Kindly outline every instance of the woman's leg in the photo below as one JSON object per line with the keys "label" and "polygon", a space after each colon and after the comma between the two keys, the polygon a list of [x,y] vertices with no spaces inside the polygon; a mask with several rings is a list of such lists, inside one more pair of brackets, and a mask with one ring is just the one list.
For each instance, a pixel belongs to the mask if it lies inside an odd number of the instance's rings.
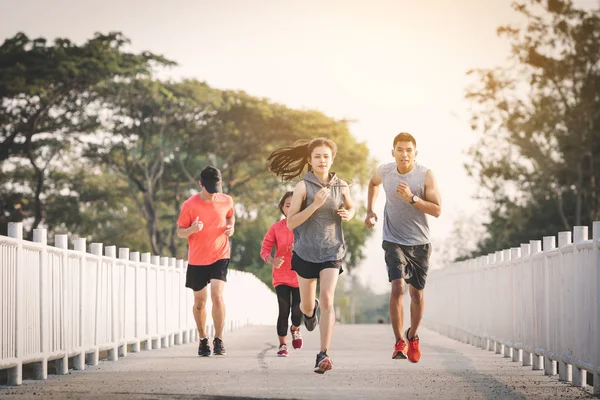
{"label": "woman's leg", "polygon": [[279,313],[277,321],[277,333],[279,337],[279,344],[286,344],[287,331],[288,327],[288,322],[290,311],[291,288],[286,285],[277,285],[275,289],[277,296],[279,308]]}
{"label": "woman's leg", "polygon": [[300,294],[300,309],[303,314],[308,317],[312,317],[314,313],[315,309],[315,299],[316,293],[317,279],[307,279],[303,278],[298,275],[299,288]]}
{"label": "woman's leg", "polygon": [[335,268],[326,268],[320,271],[320,293],[319,297],[321,313],[320,318],[320,327],[321,351],[326,352],[330,345],[333,330],[335,322],[334,299],[334,294],[338,279],[339,273],[339,269]]}

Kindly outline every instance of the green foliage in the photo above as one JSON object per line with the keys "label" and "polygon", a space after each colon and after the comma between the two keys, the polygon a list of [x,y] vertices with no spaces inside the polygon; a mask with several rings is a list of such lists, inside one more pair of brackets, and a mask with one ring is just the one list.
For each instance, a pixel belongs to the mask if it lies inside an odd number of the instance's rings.
{"label": "green foliage", "polygon": [[477,82],[468,90],[467,97],[473,104],[472,127],[485,133],[471,151],[472,160],[467,167],[469,172],[479,179],[482,188],[481,195],[490,200],[490,219],[486,226],[488,236],[479,244],[478,254],[506,248],[562,230],[570,230],[575,225],[591,225],[592,221],[600,219],[600,100],[600,14],[596,11],[586,11],[575,8],[571,0],[542,2],[533,0],[513,3],[515,9],[528,20],[526,28],[502,27],[497,31],[512,42],[513,54],[510,67],[471,71]]}
{"label": "green foliage", "polygon": [[[23,217],[33,216],[32,228],[36,228],[44,218],[44,204],[47,176],[63,153],[72,151],[81,136],[94,131],[99,127],[98,88],[102,82],[113,80],[125,80],[141,76],[149,76],[154,65],[166,66],[174,63],[150,53],[134,54],[122,50],[129,41],[119,33],[104,35],[97,34],[94,38],[79,46],[66,39],[57,39],[50,46],[44,38],[31,39],[21,33],[5,41],[0,48],[0,156],[0,162],[8,161],[13,164],[26,160],[34,172],[35,180],[24,189],[33,193],[30,201],[32,208],[26,207],[21,203],[3,203],[0,208],[9,210],[16,209],[23,210]],[[2,224],[6,224],[8,219],[2,218]]]}
{"label": "green foliage", "polygon": [[[280,218],[276,203],[289,186],[285,186],[267,170],[266,159],[274,149],[304,139],[325,136],[335,140],[340,149],[335,164],[337,174],[357,186],[366,182],[371,161],[365,144],[357,142],[348,129],[346,121],[337,121],[317,111],[295,110],[240,91],[220,90],[195,80],[161,81],[154,78],[154,68],[172,65],[171,61],[147,52],[136,54],[123,51],[129,41],[119,33],[99,35],[80,46],[62,38],[49,45],[44,39],[31,40],[21,33],[5,41],[0,48],[0,94],[3,106],[0,110],[0,195],[1,223],[23,220],[29,233],[38,226],[48,226],[51,235],[61,233],[156,254],[186,258],[187,242],[176,236],[176,223],[181,202],[198,191],[199,172],[209,163],[223,170],[224,191],[233,196],[236,206],[236,231],[232,241],[232,267],[253,272],[266,282],[271,281],[271,268],[259,258],[261,242],[269,226]],[[358,219],[345,225],[348,245],[348,268],[353,268],[363,257],[362,249],[368,233]]]}

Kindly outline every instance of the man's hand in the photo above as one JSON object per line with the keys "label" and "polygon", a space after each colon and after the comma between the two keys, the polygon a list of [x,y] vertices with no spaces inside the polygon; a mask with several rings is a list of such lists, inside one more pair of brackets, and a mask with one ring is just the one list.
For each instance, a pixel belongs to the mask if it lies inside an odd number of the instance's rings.
{"label": "man's hand", "polygon": [[378,220],[378,218],[375,212],[371,211],[372,212],[368,212],[364,221],[367,228],[373,228]]}
{"label": "man's hand", "polygon": [[191,232],[194,233],[201,231],[203,228],[203,222],[199,220],[199,217],[196,217],[189,229],[190,229]]}
{"label": "man's hand", "polygon": [[226,236],[231,237],[233,235],[234,231],[234,226],[232,225],[227,225],[225,230],[224,232]]}
{"label": "man's hand", "polygon": [[405,183],[402,183],[397,186],[396,191],[405,201],[410,202],[412,201],[413,194],[409,186]]}
{"label": "man's hand", "polygon": [[284,257],[279,257],[275,258],[271,258],[270,264],[275,268],[278,269],[280,268],[284,261]]}

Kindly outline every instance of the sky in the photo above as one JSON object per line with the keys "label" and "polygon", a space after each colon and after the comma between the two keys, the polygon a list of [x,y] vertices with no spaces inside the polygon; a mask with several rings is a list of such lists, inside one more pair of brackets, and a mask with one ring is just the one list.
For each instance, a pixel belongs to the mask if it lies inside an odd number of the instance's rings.
{"label": "sky", "polygon": [[[293,108],[318,110],[333,118],[352,120],[349,128],[359,141],[366,143],[372,155],[380,162],[390,162],[393,137],[400,132],[410,132],[417,139],[418,161],[434,171],[442,196],[442,216],[438,219],[430,218],[433,247],[432,268],[439,268],[446,262],[437,250],[447,241],[457,220],[462,219],[476,232],[480,232],[484,206],[473,199],[477,188],[475,180],[467,176],[464,164],[469,161],[466,151],[479,138],[469,125],[469,103],[463,98],[470,79],[465,73],[471,69],[504,65],[510,52],[509,43],[495,34],[498,26],[523,22],[507,0],[377,0],[345,1],[225,0],[219,1],[179,0],[171,1],[105,0],[101,2],[69,1],[0,0],[0,41],[22,31],[31,37],[65,37],[80,44],[98,32],[120,31],[132,41],[130,51],[149,51],[163,55],[180,65],[164,73],[168,78],[195,78],[219,89],[237,89]],[[381,245],[381,226],[380,222],[366,248],[366,258],[358,270],[359,277],[378,293],[389,289]],[[577,0],[576,4],[585,7],[598,7],[598,0]],[[383,192],[376,205],[376,212],[382,216],[384,199]]]}

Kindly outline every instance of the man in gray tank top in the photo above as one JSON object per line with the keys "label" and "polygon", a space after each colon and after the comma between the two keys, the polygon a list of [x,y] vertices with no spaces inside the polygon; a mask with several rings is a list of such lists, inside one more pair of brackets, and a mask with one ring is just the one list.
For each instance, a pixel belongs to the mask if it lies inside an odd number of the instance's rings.
{"label": "man in gray tank top", "polygon": [[[368,228],[372,228],[378,219],[373,207],[382,183],[386,196],[383,225],[383,245],[389,280],[392,285],[390,300],[390,317],[396,340],[392,359],[408,359],[412,362],[419,362],[421,354],[417,332],[424,312],[423,294],[429,265],[431,250],[428,224],[426,214],[437,217],[441,214],[441,198],[432,171],[416,162],[416,141],[413,136],[407,133],[400,133],[394,138],[392,154],[396,161],[381,165],[369,182],[367,213],[365,223]],[[410,314],[411,324],[405,333],[406,343],[403,338],[403,299],[405,291],[405,281],[408,285],[411,299]]]}

